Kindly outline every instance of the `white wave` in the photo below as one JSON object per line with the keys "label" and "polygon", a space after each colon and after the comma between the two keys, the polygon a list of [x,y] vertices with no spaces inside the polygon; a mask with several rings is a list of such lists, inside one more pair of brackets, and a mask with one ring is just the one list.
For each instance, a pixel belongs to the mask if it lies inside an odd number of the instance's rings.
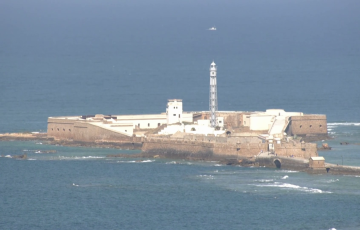
{"label": "white wave", "polygon": [[292,184],[284,183],[275,182],[274,184],[258,185],[255,186],[262,187],[275,187],[289,189],[297,190],[305,192],[314,193],[333,193],[331,192],[323,191],[319,189],[304,187],[303,187],[296,185]]}
{"label": "white wave", "polygon": [[117,161],[117,163],[136,163],[136,161]]}
{"label": "white wave", "polygon": [[286,175],[285,176],[280,179],[286,179],[290,176]]}
{"label": "white wave", "polygon": [[223,166],[222,164],[215,164],[214,166],[218,167]]}
{"label": "white wave", "polygon": [[206,179],[214,179],[214,176],[212,175],[200,175],[196,176],[198,177]]}
{"label": "white wave", "polygon": [[65,156],[60,156],[58,157],[62,160],[75,160],[90,159],[102,159],[106,157],[100,156],[69,156],[71,157]]}
{"label": "white wave", "polygon": [[3,157],[7,158],[11,158],[11,155],[6,155]]}
{"label": "white wave", "polygon": [[286,170],[279,170],[274,172],[278,173],[297,173],[300,171]]}
{"label": "white wave", "polygon": [[332,129],[327,129],[328,132],[334,130]]}
{"label": "white wave", "polygon": [[325,182],[327,183],[331,183],[338,182],[340,180],[338,179],[331,179]]}
{"label": "white wave", "polygon": [[216,170],[213,172],[217,173],[220,171]]}
{"label": "white wave", "polygon": [[150,163],[156,161],[154,160],[144,160],[140,162],[144,163]]}
{"label": "white wave", "polygon": [[74,183],[72,185],[77,187],[80,186]]}
{"label": "white wave", "polygon": [[259,180],[254,180],[255,182],[259,182],[264,183],[273,182],[273,179],[261,179]]}
{"label": "white wave", "polygon": [[167,162],[164,164],[179,164],[175,161],[170,161],[172,162]]}
{"label": "white wave", "polygon": [[85,159],[101,159],[106,157],[96,156],[84,156],[80,158]]}
{"label": "white wave", "polygon": [[28,160],[35,160],[37,159],[32,158],[28,158]]}
{"label": "white wave", "polygon": [[330,125],[330,127],[335,126],[360,126],[360,123],[355,123],[351,122],[347,123],[349,122],[345,122],[341,123],[343,122],[340,122],[336,123],[329,123],[327,124],[328,128]]}

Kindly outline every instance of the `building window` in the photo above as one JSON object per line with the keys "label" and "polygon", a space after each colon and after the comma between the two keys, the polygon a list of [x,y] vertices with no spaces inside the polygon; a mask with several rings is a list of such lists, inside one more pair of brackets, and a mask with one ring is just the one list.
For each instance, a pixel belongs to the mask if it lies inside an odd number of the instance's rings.
{"label": "building window", "polygon": [[71,132],[71,129],[69,129],[69,132]]}
{"label": "building window", "polygon": [[158,123],[158,127],[160,127],[160,123]]}
{"label": "building window", "polygon": [[53,128],[50,129],[53,130]]}
{"label": "building window", "polygon": [[313,125],[310,125],[310,129],[312,126]]}
{"label": "building window", "polygon": [[65,131],[64,127],[63,130],[64,131]]}
{"label": "building window", "polygon": [[320,128],[322,128],[322,125],[319,125]]}
{"label": "building window", "polygon": [[300,128],[302,128],[302,125],[300,125]]}
{"label": "building window", "polygon": [[59,131],[59,128],[57,128],[57,131]]}
{"label": "building window", "polygon": [[148,123],[148,127],[150,127],[150,123]]}
{"label": "building window", "polygon": [[176,116],[176,114],[173,114],[173,116]]}
{"label": "building window", "polygon": [[219,121],[219,123],[222,123],[222,121]]}
{"label": "building window", "polygon": [[138,123],[138,128],[140,128],[140,123]]}
{"label": "building window", "polygon": [[179,117],[180,119],[180,115],[179,113]]}
{"label": "building window", "polygon": [[124,131],[127,132],[127,130]]}

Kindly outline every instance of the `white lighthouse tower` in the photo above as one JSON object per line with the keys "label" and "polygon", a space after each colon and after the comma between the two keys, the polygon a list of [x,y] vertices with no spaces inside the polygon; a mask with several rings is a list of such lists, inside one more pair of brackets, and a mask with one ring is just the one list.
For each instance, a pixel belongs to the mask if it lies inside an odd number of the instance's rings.
{"label": "white lighthouse tower", "polygon": [[211,128],[212,127],[216,128],[216,111],[218,110],[217,93],[217,81],[216,77],[217,73],[217,69],[216,65],[213,60],[210,66],[210,81],[209,100],[210,119]]}

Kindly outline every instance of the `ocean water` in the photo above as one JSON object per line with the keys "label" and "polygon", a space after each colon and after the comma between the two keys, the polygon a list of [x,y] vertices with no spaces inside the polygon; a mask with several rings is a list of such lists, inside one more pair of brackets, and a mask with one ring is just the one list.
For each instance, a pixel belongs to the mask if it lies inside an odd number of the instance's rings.
{"label": "ocean water", "polygon": [[[213,59],[218,66],[218,88],[219,110],[260,111],[273,108],[327,115],[329,135],[334,139],[325,141],[334,149],[318,153],[330,163],[360,166],[360,71],[360,18],[358,1],[242,1],[170,1],[81,1],[15,1],[5,0],[0,2],[0,133],[13,132],[46,131],[48,116],[96,114],[143,114],[164,112],[168,98],[183,98],[185,111],[208,110],[209,66]],[[106,158],[107,154],[136,152],[128,150],[77,148],[49,145],[45,143],[8,141],[0,143],[0,155],[17,155],[27,153],[28,161],[0,157],[0,229],[332,229],[360,229],[360,177],[349,176],[315,175],[283,170],[221,166],[214,162],[197,162],[150,159],[120,159]],[[56,150],[56,153],[40,153],[47,150]],[[206,30],[215,25],[218,31]],[[352,143],[344,146],[340,142]]]}

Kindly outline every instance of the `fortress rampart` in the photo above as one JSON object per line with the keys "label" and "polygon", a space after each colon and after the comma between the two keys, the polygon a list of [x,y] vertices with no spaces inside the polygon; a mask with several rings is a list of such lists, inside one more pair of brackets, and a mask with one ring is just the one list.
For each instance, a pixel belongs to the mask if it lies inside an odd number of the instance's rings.
{"label": "fortress rampart", "polygon": [[[205,137],[203,138],[186,136],[183,138],[166,138],[168,139],[151,137],[144,139],[142,151],[151,155],[162,155],[166,157],[183,158],[198,158],[202,159],[207,158],[228,158],[239,159],[251,157],[255,157],[263,152],[269,152],[268,143],[263,143],[259,141],[256,143],[252,142],[248,142],[243,138],[233,138],[211,137],[212,138]],[[293,141],[288,143],[274,144],[274,155],[285,157],[294,157],[307,159],[313,156],[318,156],[316,144],[312,143],[301,143]]]}
{"label": "fortress rampart", "polygon": [[286,131],[287,131],[288,135],[296,135],[301,136],[312,135],[316,134],[317,135],[327,135],[327,122],[326,115],[305,115],[303,116],[294,116],[290,117],[290,122]]}
{"label": "fortress rampart", "polygon": [[48,118],[48,127],[47,132],[49,136],[52,136],[58,139],[63,139],[79,141],[88,142],[92,142],[101,140],[110,141],[127,141],[132,142],[132,137],[127,136],[119,132],[113,130],[109,130],[103,127],[96,126],[90,122],[86,122],[67,119]]}
{"label": "fortress rampart", "polygon": [[[182,106],[170,104],[167,109],[171,112],[158,115],[94,115],[66,117],[48,117],[48,135],[58,140],[66,140],[76,142],[115,143],[132,148],[141,148],[144,154],[151,156],[160,155],[164,157],[178,158],[219,159],[232,159],[255,158],[260,155],[308,159],[314,156],[318,156],[316,144],[306,143],[297,139],[295,135],[306,137],[311,136],[327,136],[326,115],[304,115],[298,112],[287,112],[283,110],[271,109],[264,112],[252,112],[220,111],[216,112],[217,117],[222,117],[224,126],[213,130],[206,126],[206,120],[210,114],[206,112],[185,113],[186,116],[191,114],[191,118],[187,118],[188,122],[164,123],[167,115],[176,120],[182,119]],[[164,121],[158,120],[153,118],[162,118]],[[177,99],[177,103],[183,102]]]}

